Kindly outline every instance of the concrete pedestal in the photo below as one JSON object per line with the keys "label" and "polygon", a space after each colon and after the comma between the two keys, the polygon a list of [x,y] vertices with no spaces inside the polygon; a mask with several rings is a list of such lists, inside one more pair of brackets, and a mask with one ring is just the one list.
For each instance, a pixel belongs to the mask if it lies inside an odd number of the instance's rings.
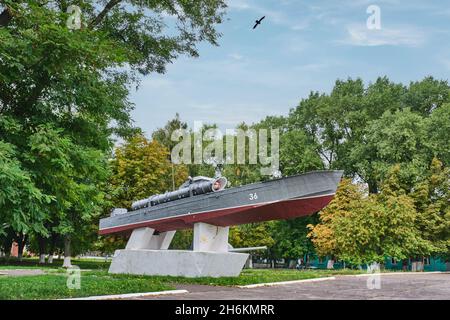
{"label": "concrete pedestal", "polygon": [[110,273],[119,274],[153,275],[170,276],[199,277],[231,277],[239,275],[248,257],[249,254],[221,252],[205,252],[193,251],[171,250],[146,250],[142,249],[134,250],[126,249],[116,251],[111,265],[109,271]]}
{"label": "concrete pedestal", "polygon": [[180,276],[189,277],[214,277],[235,276],[239,275],[248,257],[248,254],[228,252],[228,241],[229,227],[221,227],[203,223],[194,224],[193,251],[167,250],[174,236],[175,231],[166,232],[155,234],[155,230],[150,228],[140,228],[133,231],[125,249],[116,251],[109,271],[110,273],[123,274]]}

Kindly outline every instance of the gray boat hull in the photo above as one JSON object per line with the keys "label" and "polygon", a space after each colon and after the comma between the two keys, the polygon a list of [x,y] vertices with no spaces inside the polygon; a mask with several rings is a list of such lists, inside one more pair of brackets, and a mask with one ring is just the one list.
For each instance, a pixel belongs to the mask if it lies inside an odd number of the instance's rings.
{"label": "gray boat hull", "polygon": [[124,214],[106,218],[100,220],[99,234],[108,234],[129,232],[135,228],[149,227],[161,232],[172,230],[176,230],[192,228],[195,222],[204,222],[219,226],[229,226],[262,221],[293,218],[312,214],[319,211],[332,200],[342,175],[342,171],[315,171],[309,173],[261,182],[223,190],[218,192],[195,196],[133,211]]}

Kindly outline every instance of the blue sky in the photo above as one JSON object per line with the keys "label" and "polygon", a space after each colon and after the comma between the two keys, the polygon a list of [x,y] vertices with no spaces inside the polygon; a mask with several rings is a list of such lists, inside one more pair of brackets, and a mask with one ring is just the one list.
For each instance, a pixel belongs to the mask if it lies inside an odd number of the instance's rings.
{"label": "blue sky", "polygon": [[[181,57],[168,67],[164,75],[153,74],[143,79],[139,90],[130,96],[136,107],[132,115],[136,124],[148,134],[162,126],[178,112],[183,120],[193,127],[194,121],[218,124],[221,129],[233,128],[240,122],[254,123],[269,115],[285,115],[312,91],[330,92],[336,79],[361,77],[367,83],[373,81],[379,76],[387,75],[393,81],[407,83],[421,79],[428,75],[447,80],[450,73],[450,0],[382,0],[376,1],[353,0],[229,0],[226,21],[218,27],[223,36],[219,39],[220,47],[203,44],[199,46],[200,58]],[[378,5],[381,10],[381,30],[369,30],[366,26],[368,5]],[[267,16],[256,30],[252,30],[254,21],[263,15]]]}

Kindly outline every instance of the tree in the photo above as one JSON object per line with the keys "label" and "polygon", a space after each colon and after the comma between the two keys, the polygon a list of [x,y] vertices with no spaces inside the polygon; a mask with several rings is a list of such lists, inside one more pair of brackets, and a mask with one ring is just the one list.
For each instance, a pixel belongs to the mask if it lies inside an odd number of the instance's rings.
{"label": "tree", "polygon": [[434,156],[441,160],[446,167],[450,166],[450,142],[448,137],[450,136],[450,103],[446,104],[433,110],[428,120],[427,127],[428,134],[427,136],[429,140],[431,148],[433,152]]}
{"label": "tree", "polygon": [[19,260],[21,257],[25,240],[24,235],[34,232],[39,233],[45,233],[46,231],[44,224],[45,216],[40,213],[46,204],[50,202],[51,198],[45,195],[36,187],[31,178],[30,174],[21,167],[20,162],[15,159],[15,151],[13,145],[0,141],[0,208],[2,208],[0,215],[0,234],[3,238],[3,251],[9,255],[9,250],[14,239],[20,244],[19,251]]}
{"label": "tree", "polygon": [[282,135],[280,143],[280,166],[281,172],[285,175],[291,175],[303,173],[314,170],[324,169],[324,164],[317,150],[319,147],[309,140],[307,136],[303,131],[297,130],[292,130]]}
{"label": "tree", "polygon": [[[142,73],[147,74],[154,71],[163,72],[165,65],[176,58],[178,54],[185,53],[195,57],[199,54],[195,46],[197,42],[206,41],[216,45],[219,35],[214,26],[221,23],[224,13],[225,5],[223,1],[182,1],[178,0],[160,1],[136,1],[130,0],[88,1],[82,0],[75,3],[81,8],[82,32],[94,31],[97,35],[101,35],[120,48],[127,52],[126,59],[132,68]],[[18,1],[2,0],[3,10],[1,16],[0,27],[12,29],[22,18],[36,20],[33,14],[44,14],[57,18],[53,25],[65,25],[68,17],[66,13],[70,3],[64,0],[42,1]],[[164,16],[172,16],[178,22],[170,33],[164,34]]]}
{"label": "tree", "polygon": [[[88,238],[91,231],[88,227],[91,221],[97,219],[102,211],[102,207],[104,203],[104,192],[101,183],[105,181],[109,173],[105,155],[99,150],[82,146],[75,144],[71,138],[64,134],[62,129],[56,129],[49,125],[42,125],[29,138],[29,150],[23,161],[33,173],[37,186],[53,196],[54,200],[45,207],[46,219],[45,223],[47,234],[39,234],[47,239],[52,232],[64,236],[65,250],[65,266],[70,266],[71,247],[72,243],[78,248],[83,241],[89,242]],[[76,237],[80,241],[73,241]]]}
{"label": "tree", "polygon": [[176,141],[172,141],[172,135],[175,130],[187,130],[188,126],[186,122],[181,121],[180,117],[178,113],[176,113],[175,118],[168,121],[164,127],[158,129],[152,133],[152,139],[158,142],[165,147],[171,152],[173,148],[177,143]]}
{"label": "tree", "polygon": [[317,214],[312,216],[302,217],[294,219],[275,221],[272,228],[271,233],[274,240],[274,244],[271,251],[278,257],[281,257],[287,259],[296,259],[301,258],[306,255],[310,255],[315,254],[315,250],[311,241],[307,236],[309,231],[307,226],[311,224],[315,224],[318,222],[318,218]]}
{"label": "tree", "polygon": [[394,166],[382,187],[381,193],[377,195],[365,195],[359,186],[352,184],[350,180],[344,180],[341,184],[332,203],[320,213],[320,223],[314,226],[310,225],[310,236],[320,256],[331,255],[349,263],[357,265],[378,262],[382,263],[386,257],[392,257],[399,260],[418,254],[429,254],[433,249],[433,245],[428,240],[424,239],[417,225],[417,215],[412,198],[406,194],[399,181],[400,166]]}
{"label": "tree", "polygon": [[433,110],[438,109],[444,104],[449,102],[450,98],[450,93],[448,81],[434,79],[433,77],[429,76],[420,81],[410,83],[407,91],[403,98],[405,106],[410,107],[413,111],[427,117]]}
{"label": "tree", "polygon": [[310,223],[307,227],[311,230],[307,237],[310,237],[315,247],[317,254],[323,257],[328,255],[335,256],[340,254],[340,249],[337,245],[337,241],[334,228],[338,221],[344,218],[347,213],[355,210],[354,206],[361,202],[363,197],[362,193],[357,186],[352,184],[350,179],[343,179],[341,182],[334,198],[326,208],[319,213],[319,223],[314,225]]}
{"label": "tree", "polygon": [[[2,66],[0,82],[0,138],[2,142],[12,145],[15,151],[14,156],[24,176],[29,176],[31,180],[30,186],[35,185],[45,198],[52,200],[51,204],[32,214],[27,208],[16,207],[26,220],[41,221],[44,227],[35,231],[42,237],[65,236],[66,251],[70,251],[70,243],[75,244],[75,250],[87,237],[84,232],[91,232],[92,219],[97,215],[100,203],[104,201],[101,188],[106,179],[105,168],[105,155],[110,154],[113,144],[113,134],[126,138],[134,133],[130,116],[133,105],[128,101],[129,85],[139,83],[139,74],[146,75],[152,72],[164,72],[166,64],[172,62],[179,54],[198,55],[196,44],[201,41],[217,44],[218,34],[214,26],[221,21],[225,6],[222,1],[166,1],[162,2],[113,0],[107,1],[76,1],[82,12],[82,27],[78,30],[69,29],[65,23],[71,18],[67,12],[69,2],[61,0],[46,1],[34,0],[19,1],[5,0],[0,2],[2,11],[0,15],[0,59]],[[175,29],[164,34],[164,16],[176,16]],[[17,231],[21,240],[25,239],[24,231],[18,227]],[[7,209],[0,204],[2,211]]]}
{"label": "tree", "polygon": [[171,243],[170,248],[170,249],[179,250],[188,250],[192,249],[193,243],[193,231],[192,229],[189,229],[185,230],[181,230],[177,231]]}
{"label": "tree", "polygon": [[[260,171],[261,165],[260,163],[250,163],[250,137],[246,134],[253,129],[259,129],[252,126],[248,126],[246,123],[241,123],[235,128],[245,135],[239,138],[234,134],[223,137],[224,149],[227,141],[231,141],[234,147],[234,162],[232,163],[224,164],[223,173],[227,178],[230,186],[239,186],[264,180],[265,177],[262,176]],[[242,163],[238,161],[239,153],[243,154]],[[264,130],[268,128],[263,125]],[[260,124],[256,124],[257,127]]]}
{"label": "tree", "polygon": [[[408,115],[410,119],[422,119],[419,124],[423,125],[425,120],[433,113],[439,114],[446,104],[450,102],[448,82],[435,80],[431,77],[426,78],[421,81],[412,83],[407,87],[390,81],[387,77],[380,77],[375,82],[365,86],[361,79],[337,80],[331,94],[312,92],[308,98],[301,101],[298,107],[291,110],[288,119],[288,131],[301,130],[316,149],[323,161],[326,168],[333,168],[344,169],[345,175],[360,178],[369,185],[369,193],[378,193],[382,177],[370,159],[377,157],[376,145],[367,146],[368,131],[374,121],[380,120],[377,125],[386,124],[390,129],[384,132],[384,136],[389,138],[385,145],[395,140],[395,134],[399,133],[388,122],[386,114],[390,114],[399,117]],[[443,146],[446,142],[439,133],[432,133],[433,138],[437,145]],[[414,164],[424,169],[431,159],[430,157],[419,164]],[[412,141],[409,139],[401,145],[405,147]],[[401,130],[406,130],[406,124],[402,124]],[[421,154],[426,153],[428,150],[420,150]],[[445,154],[445,146],[440,152]],[[422,134],[424,127],[418,133]],[[390,158],[387,162],[392,165]],[[414,123],[409,128],[413,129]],[[376,134],[376,129],[371,131]],[[385,117],[384,121],[380,119]]]}
{"label": "tree", "polygon": [[[130,208],[133,201],[149,197],[151,195],[163,193],[172,189],[173,184],[178,186],[187,179],[187,168],[183,165],[179,165],[173,166],[168,158],[169,153],[167,149],[155,140],[149,140],[141,134],[138,134],[124,142],[125,143],[115,149],[114,158],[110,160],[110,165],[112,172],[108,185],[108,191],[110,207],[115,207]],[[95,246],[105,252],[111,252],[115,249],[123,245],[124,241],[119,237],[102,238]],[[176,168],[172,171],[172,167]]]}
{"label": "tree", "polygon": [[271,249],[275,243],[273,236],[271,232],[274,221],[269,221],[271,222],[253,223],[230,227],[229,239],[229,243],[235,248],[243,248],[265,246],[269,249],[267,250],[259,250],[250,252],[253,255],[257,255],[265,257],[270,257]]}
{"label": "tree", "polygon": [[238,226],[231,229],[230,234],[230,244],[234,247],[250,247],[265,246],[270,247],[274,245],[274,241],[270,233],[271,222],[265,222],[263,223],[252,223]]}
{"label": "tree", "polygon": [[175,174],[172,178],[172,165],[168,159],[168,150],[164,147],[154,140],[150,141],[140,134],[131,138],[122,145],[115,149],[115,155],[110,164],[113,172],[109,182],[112,190],[112,202],[115,207],[129,208],[134,200],[142,199],[154,194],[163,193],[172,189],[172,179],[175,181],[175,185],[178,186],[187,179],[187,171],[185,166],[181,165],[176,166]]}
{"label": "tree", "polygon": [[434,254],[443,256],[448,260],[450,255],[450,169],[445,167],[437,158],[434,158],[431,163],[427,178],[417,183],[412,194],[416,208],[418,212],[417,224],[424,238],[431,242],[435,248]]}
{"label": "tree", "polygon": [[373,121],[367,126],[362,143],[354,147],[350,152],[349,157],[355,164],[360,176],[366,181],[373,181],[377,184],[372,188],[377,191],[377,186],[386,176],[391,167],[396,164],[401,164],[402,168],[401,174],[403,175],[402,179],[405,188],[411,189],[415,182],[423,176],[432,157],[432,149],[427,134],[427,122],[421,115],[414,113],[408,109],[406,109],[393,113],[388,111],[379,119]]}

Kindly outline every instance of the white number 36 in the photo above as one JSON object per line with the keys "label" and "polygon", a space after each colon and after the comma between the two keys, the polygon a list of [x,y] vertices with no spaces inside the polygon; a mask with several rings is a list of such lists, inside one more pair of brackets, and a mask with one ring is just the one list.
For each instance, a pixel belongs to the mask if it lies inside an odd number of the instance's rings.
{"label": "white number 36", "polygon": [[254,200],[258,199],[258,195],[256,193],[252,193],[250,194],[249,195],[249,200]]}

